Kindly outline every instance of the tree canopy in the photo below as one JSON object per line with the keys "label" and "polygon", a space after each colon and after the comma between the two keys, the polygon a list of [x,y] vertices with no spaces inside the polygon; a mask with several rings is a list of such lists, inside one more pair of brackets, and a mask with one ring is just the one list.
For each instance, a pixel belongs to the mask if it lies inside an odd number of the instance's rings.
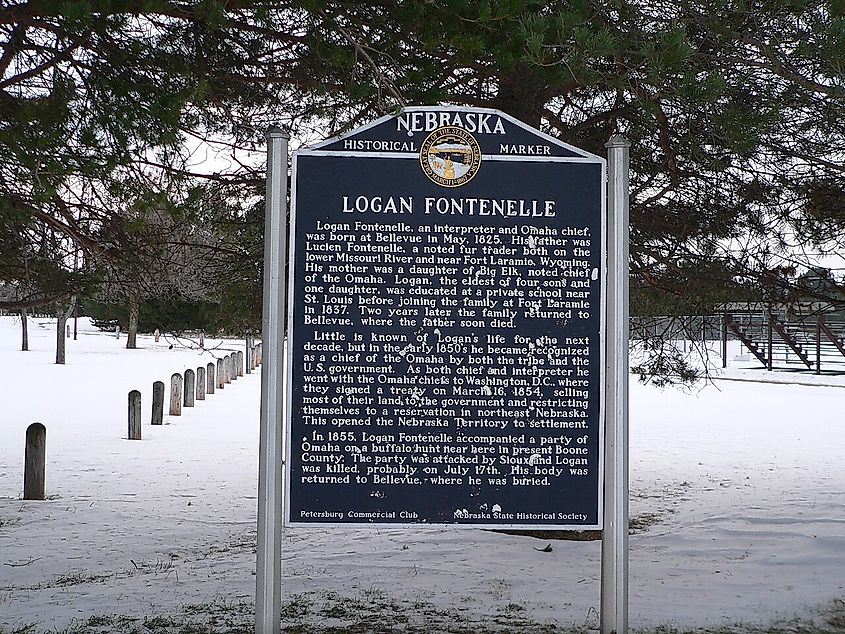
{"label": "tree canopy", "polygon": [[[448,103],[498,108],[579,147],[603,155],[605,141],[617,131],[632,140],[631,245],[632,313],[704,313],[726,298],[759,294],[765,286],[789,286],[783,267],[806,269],[841,251],[845,218],[842,175],[845,152],[845,5],[842,1],[650,0],[462,0],[377,2],[300,0],[8,0],[0,10],[0,210],[0,280],[24,290],[5,305],[23,305],[99,283],[104,267],[147,269],[138,240],[164,247],[174,240],[200,258],[222,251],[230,261],[221,271],[242,271],[230,294],[257,311],[259,292],[243,286],[260,284],[261,227],[254,209],[261,197],[261,160],[254,160],[270,122],[286,125],[299,144],[327,137],[408,104]],[[227,152],[226,165],[198,166],[191,152],[208,145]],[[173,231],[157,232],[137,210],[152,200]],[[75,250],[84,254],[87,267],[71,267],[68,259]],[[201,226],[205,237],[195,243],[192,237]]]}

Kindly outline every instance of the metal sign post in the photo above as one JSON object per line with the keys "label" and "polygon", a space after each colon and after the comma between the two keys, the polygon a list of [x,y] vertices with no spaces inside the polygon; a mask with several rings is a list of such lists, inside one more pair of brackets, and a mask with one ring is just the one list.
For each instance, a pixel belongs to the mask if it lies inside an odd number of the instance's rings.
{"label": "metal sign post", "polygon": [[260,436],[256,587],[256,634],[280,634],[281,588],[282,466],[283,462],[282,423],[284,415],[284,313],[286,250],[286,214],[288,147],[288,133],[278,128],[271,128],[267,133],[268,146],[265,225],[264,277],[262,327],[262,348],[263,356],[261,385]]}
{"label": "metal sign post", "polygon": [[615,135],[606,145],[608,153],[607,229],[608,233],[607,278],[605,387],[606,403],[605,443],[604,512],[605,523],[602,535],[601,605],[601,634],[626,634],[628,611],[628,361],[629,294],[628,277],[629,203],[629,143],[623,136]]}
{"label": "metal sign post", "polygon": [[[286,247],[287,135],[277,128],[268,132],[268,154],[256,607],[256,634],[280,633],[282,525],[455,526],[494,528],[602,529],[601,633],[627,632],[628,141],[616,136],[609,143],[609,173],[604,159],[564,143],[494,109],[424,106],[408,108],[293,155],[289,261]],[[284,296],[288,292],[288,357],[284,349]]]}

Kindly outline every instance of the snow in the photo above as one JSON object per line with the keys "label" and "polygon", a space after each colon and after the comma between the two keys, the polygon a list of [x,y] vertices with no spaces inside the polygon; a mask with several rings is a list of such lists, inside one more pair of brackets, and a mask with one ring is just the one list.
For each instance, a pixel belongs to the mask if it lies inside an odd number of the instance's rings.
{"label": "snow", "polygon": [[[187,606],[219,601],[248,604],[253,599],[260,373],[246,375],[156,428],[148,425],[152,382],[206,363],[232,350],[243,349],[243,341],[205,339],[210,351],[139,336],[140,350],[125,351],[125,337],[100,332],[81,319],[79,341],[68,340],[68,365],[54,366],[54,321],[30,321],[30,353],[19,352],[19,324],[14,317],[0,317],[0,364],[4,369],[0,394],[0,627],[35,623],[39,630],[65,627],[72,619],[107,613],[139,617],[176,612]],[[845,594],[845,429],[841,416],[845,377],[769,373],[732,360],[722,378],[688,392],[631,384],[631,513],[637,528],[630,538],[630,621],[636,627],[664,624],[699,626],[804,615]],[[286,530],[283,539],[283,588],[287,599],[303,596],[322,601],[378,595],[409,606],[416,600],[490,621],[513,605],[531,622],[564,624],[594,622],[599,602],[600,543],[555,541],[550,552],[541,552],[547,541],[469,529],[329,529],[313,527]],[[25,427],[37,420],[47,426],[47,502],[21,501]],[[127,392],[143,391],[143,441],[126,441]]]}

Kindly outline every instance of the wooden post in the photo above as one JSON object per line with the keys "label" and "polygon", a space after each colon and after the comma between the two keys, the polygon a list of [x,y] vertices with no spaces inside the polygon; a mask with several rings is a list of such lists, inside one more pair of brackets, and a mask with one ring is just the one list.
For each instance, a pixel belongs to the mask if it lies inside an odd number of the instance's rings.
{"label": "wooden post", "polygon": [[229,375],[230,381],[236,381],[238,377],[237,364],[237,352],[232,352],[229,356]]}
{"label": "wooden post", "polygon": [[236,365],[237,373],[236,371],[237,376],[244,376],[244,354],[241,350],[236,353]]}
{"label": "wooden post", "polygon": [[163,381],[155,381],[153,384],[152,408],[151,425],[163,425],[163,412],[165,385]]}
{"label": "wooden post", "polygon": [[245,338],[245,371],[247,375],[251,372],[250,363],[250,352],[252,336],[247,334]]}
{"label": "wooden post", "polygon": [[727,313],[724,313],[722,321],[722,368],[727,368],[727,363],[728,325],[728,321],[729,317]]}
{"label": "wooden post", "polygon": [[226,355],[223,359],[223,366],[224,378],[223,376],[224,383],[231,383],[231,359],[229,355]]}
{"label": "wooden post", "polygon": [[201,366],[196,369],[196,400],[205,400],[206,382],[206,367]]}
{"label": "wooden post", "polygon": [[141,392],[137,390],[131,390],[128,395],[128,439],[133,440],[141,440],[142,425],[141,420]]}
{"label": "wooden post", "polygon": [[154,340],[157,344],[159,342],[160,336],[160,331],[157,327],[154,332]]}
{"label": "wooden post", "polygon": [[71,331],[70,330],[70,326],[68,323],[66,326],[66,338],[70,338]]}
{"label": "wooden post", "polygon": [[120,327],[121,326],[117,325],[115,327],[115,338],[119,339],[120,335]]}
{"label": "wooden post", "polygon": [[26,431],[24,478],[24,500],[45,500],[46,428],[40,423],[32,423]]}
{"label": "wooden post", "polygon": [[204,349],[204,332],[201,332],[199,338],[199,345],[201,349]]}
{"label": "wooden post", "polygon": [[21,321],[22,329],[22,336],[21,351],[29,351],[28,330],[27,309],[23,308],[20,312]]}
{"label": "wooden post", "polygon": [[195,381],[195,372],[191,369],[186,369],[184,373],[184,407],[194,407],[195,395],[196,390]]}
{"label": "wooden post", "polygon": [[170,408],[169,413],[172,416],[180,416],[182,409],[182,399],[183,377],[178,373],[174,373],[171,378]]}
{"label": "wooden post", "polygon": [[217,367],[216,365],[217,376],[216,387],[219,389],[224,389],[225,385],[224,376],[224,363],[222,358],[217,359]]}
{"label": "wooden post", "polygon": [[817,316],[816,329],[816,338],[815,342],[816,350],[816,374],[821,374],[821,328],[820,317]]}
{"label": "wooden post", "polygon": [[216,384],[215,375],[215,365],[213,362],[209,362],[206,367],[206,394],[214,394]]}

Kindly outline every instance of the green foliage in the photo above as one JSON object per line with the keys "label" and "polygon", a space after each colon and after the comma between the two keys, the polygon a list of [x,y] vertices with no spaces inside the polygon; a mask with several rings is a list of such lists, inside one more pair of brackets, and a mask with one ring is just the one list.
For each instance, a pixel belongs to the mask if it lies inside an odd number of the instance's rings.
{"label": "green foliage", "polygon": [[[157,328],[162,332],[179,333],[191,331],[217,332],[218,305],[210,302],[194,302],[172,297],[165,296],[146,300],[140,303],[139,318],[139,332],[151,333]],[[112,303],[99,302],[92,299],[86,299],[81,304],[79,313],[90,317],[96,327],[106,331],[113,331],[118,324],[124,332],[128,329],[128,306],[126,302]]]}
{"label": "green foliage", "polygon": [[441,102],[498,108],[576,146],[601,155],[608,137],[619,131],[632,140],[631,257],[633,312],[698,311],[761,288],[772,270],[797,257],[798,270],[813,265],[811,254],[835,252],[845,246],[841,205],[841,158],[845,153],[845,22],[841,1],[777,0],[763,4],[717,0],[654,4],[648,1],[595,3],[584,0],[442,0],[438,2],[361,2],[350,0],[289,0],[275,3],[202,0],[182,4],[178,13],[164,0],[33,1],[25,5],[40,22],[17,23],[7,8],[0,9],[0,33],[10,60],[0,97],[0,280],[52,295],[91,290],[65,274],[77,254],[100,281],[104,299],[144,281],[147,298],[162,294],[152,280],[174,275],[160,263],[174,261],[191,270],[177,296],[220,306],[219,324],[259,328],[262,171],[238,167],[197,181],[183,144],[189,133],[247,152],[263,147],[266,124],[284,122],[297,138],[327,137],[410,103]]}

